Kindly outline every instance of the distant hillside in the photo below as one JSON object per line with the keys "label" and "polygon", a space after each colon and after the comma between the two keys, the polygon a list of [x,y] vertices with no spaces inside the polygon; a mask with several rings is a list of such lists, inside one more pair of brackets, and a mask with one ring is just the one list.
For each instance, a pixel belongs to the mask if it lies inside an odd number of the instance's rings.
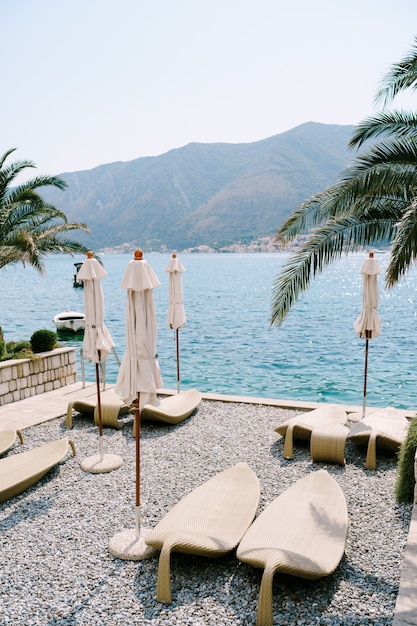
{"label": "distant hillside", "polygon": [[103,165],[87,171],[61,174],[70,186],[64,193],[54,190],[43,195],[63,210],[71,221],[87,222],[93,234],[87,240],[94,250],[130,244],[146,251],[177,250],[206,245],[216,248],[238,242],[248,243],[261,237],[273,235],[285,217],[293,211],[299,204],[336,181],[339,174],[352,158],[352,153],[346,149],[354,127],[313,123],[306,123],[289,131],[258,142],[243,144],[205,144],[193,143],[156,157],[146,157],[127,162],[119,162]]}

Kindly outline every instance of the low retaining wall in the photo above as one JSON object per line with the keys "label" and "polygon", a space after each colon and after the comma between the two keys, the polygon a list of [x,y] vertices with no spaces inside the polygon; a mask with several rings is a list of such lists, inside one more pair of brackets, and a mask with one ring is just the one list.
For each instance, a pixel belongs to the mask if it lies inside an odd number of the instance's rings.
{"label": "low retaining wall", "polygon": [[52,351],[36,354],[33,358],[8,360],[0,363],[0,406],[41,394],[77,382],[77,373],[76,352],[74,348],[59,348]]}

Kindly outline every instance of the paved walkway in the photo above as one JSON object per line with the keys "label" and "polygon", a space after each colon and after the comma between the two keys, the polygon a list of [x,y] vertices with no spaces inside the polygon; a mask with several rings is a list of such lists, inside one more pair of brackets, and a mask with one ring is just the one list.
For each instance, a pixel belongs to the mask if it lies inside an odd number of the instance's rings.
{"label": "paved walkway", "polygon": [[[0,430],[11,429],[22,430],[28,427],[65,415],[69,401],[85,399],[94,400],[96,393],[96,383],[77,383],[46,393],[0,407]],[[417,503],[413,509],[407,544],[405,550],[399,591],[396,604],[393,626],[417,626]],[[227,402],[242,402],[254,404],[265,404],[285,408],[304,410],[311,410],[317,408],[321,404],[312,402],[302,402],[238,396],[229,396],[214,394],[202,394],[203,399]],[[362,409],[357,406],[345,406],[345,410],[350,413],[360,413]],[[415,417],[415,411],[406,411],[406,417]],[[176,392],[171,390],[163,390],[164,394],[170,395]],[[106,385],[106,390],[112,389],[115,385]]]}
{"label": "paved walkway", "polygon": [[[22,429],[47,421],[66,414],[68,403],[75,400],[90,399],[94,400],[96,396],[96,383],[86,382],[84,387],[82,382],[78,382],[53,391],[35,396],[24,400],[1,406],[0,411],[0,429],[4,430],[9,428]],[[202,394],[203,399],[214,400],[219,400],[227,402],[242,402],[254,404],[265,404],[278,406],[286,408],[294,408],[302,410],[310,410],[318,407],[319,403],[298,402],[283,400],[272,400],[260,398],[211,394]],[[165,395],[175,394],[174,390],[162,390]],[[105,390],[113,389],[115,384],[106,384]],[[351,410],[359,410],[358,407],[351,407]]]}

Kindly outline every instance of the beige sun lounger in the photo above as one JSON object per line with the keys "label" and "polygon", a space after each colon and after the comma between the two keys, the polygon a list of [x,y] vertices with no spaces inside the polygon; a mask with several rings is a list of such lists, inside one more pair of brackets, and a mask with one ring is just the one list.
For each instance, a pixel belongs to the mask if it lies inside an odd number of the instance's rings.
{"label": "beige sun lounger", "polygon": [[312,461],[317,462],[325,462],[336,463],[340,465],[346,465],[345,452],[346,440],[349,433],[349,429],[346,425],[338,423],[331,423],[321,426],[315,427],[311,433],[310,442],[310,452]]}
{"label": "beige sun lounger", "polygon": [[[112,389],[101,393],[100,398],[102,421],[103,427],[109,427],[119,429],[123,427],[124,423],[118,419],[121,415],[125,415],[129,413],[130,408]],[[93,396],[91,400],[86,399],[73,401],[68,404],[65,424],[67,428],[72,428],[73,424],[73,410],[81,414],[94,417],[95,424],[98,424],[97,404],[97,397]]]}
{"label": "beige sun lounger", "polygon": [[227,553],[234,549],[254,518],[259,503],[260,493],[259,480],[246,463],[238,463],[213,477],[190,493],[177,503],[146,536],[146,543],[161,551],[159,560],[157,590],[157,600],[161,602],[172,603],[170,577],[170,552],[176,552],[211,557],[218,557]]}
{"label": "beige sun lounger", "polygon": [[[148,421],[154,421],[166,423],[173,425],[178,424],[184,421],[196,410],[202,399],[201,395],[195,388],[162,398],[158,398],[156,405],[146,404],[141,410],[141,420]],[[130,411],[135,417],[136,412],[135,408],[131,406]],[[132,429],[132,434],[135,438],[135,420]]]}
{"label": "beige sun lounger", "polygon": [[308,441],[314,428],[321,427],[331,423],[345,424],[347,420],[347,413],[338,405],[328,404],[330,405],[324,405],[312,411],[302,413],[287,421],[275,428],[276,432],[285,437],[283,456],[288,459],[293,459],[293,439],[299,439]]}
{"label": "beige sun lounger", "polygon": [[344,553],[348,526],[348,514],[344,494],[336,481],[324,469],[310,474],[298,481],[274,500],[259,516],[253,523],[240,542],[236,553],[238,559],[255,567],[264,569],[261,583],[256,622],[257,626],[273,626],[273,599],[272,590],[274,573],[278,572],[307,579],[317,579],[331,574],[337,567]]}
{"label": "beige sun lounger", "polygon": [[74,455],[76,454],[74,445],[72,441],[67,439],[61,439],[53,441],[30,450],[19,453],[13,454],[7,457],[0,459],[0,502],[3,502],[22,493],[41,479],[50,469],[61,461],[66,455],[68,451],[68,446],[71,446]]}
{"label": "beige sun lounger", "polygon": [[141,419],[148,420],[165,422],[171,424],[177,424],[182,422],[191,415],[201,402],[201,394],[195,389],[183,391],[176,394],[160,399],[157,405],[146,404],[141,411]]}
{"label": "beige sun lounger", "polygon": [[20,441],[21,445],[23,445],[23,437],[21,431],[13,429],[4,430],[0,431],[0,454],[2,454],[12,447],[15,442],[17,435]]}
{"label": "beige sun lounger", "polygon": [[407,436],[409,425],[409,420],[398,410],[390,407],[383,409],[377,409],[353,425],[348,436],[350,440],[360,447],[367,447],[366,468],[371,469],[376,469],[376,454],[377,448],[397,452]]}

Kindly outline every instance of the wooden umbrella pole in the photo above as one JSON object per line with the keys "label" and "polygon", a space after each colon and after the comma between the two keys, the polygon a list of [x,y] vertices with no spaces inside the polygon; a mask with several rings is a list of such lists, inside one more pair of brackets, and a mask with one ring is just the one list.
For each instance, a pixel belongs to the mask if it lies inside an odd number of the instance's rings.
{"label": "wooden umbrella pole", "polygon": [[141,538],[140,537],[140,429],[140,392],[137,393],[137,407],[135,413],[135,428],[136,450],[136,529],[137,539]]}
{"label": "wooden umbrella pole", "polygon": [[103,460],[103,438],[102,440],[103,434],[102,421],[101,398],[100,384],[99,365],[98,361],[95,365],[96,369],[96,376],[97,398],[97,416],[99,432],[99,444],[100,460]]}
{"label": "wooden umbrella pole", "polygon": [[365,357],[364,379],[363,403],[362,410],[362,418],[366,417],[365,416],[366,408],[366,403],[367,381],[368,359],[368,350],[369,340],[370,339],[366,338]]}
{"label": "wooden umbrella pole", "polygon": [[97,406],[98,420],[99,432],[100,438],[103,434],[102,429],[102,422],[101,401],[100,381],[99,368],[99,363],[95,363],[96,369],[96,376],[97,398]]}
{"label": "wooden umbrella pole", "polygon": [[179,350],[179,329],[176,329],[176,351],[177,371],[177,391],[179,394],[180,390],[180,371]]}

